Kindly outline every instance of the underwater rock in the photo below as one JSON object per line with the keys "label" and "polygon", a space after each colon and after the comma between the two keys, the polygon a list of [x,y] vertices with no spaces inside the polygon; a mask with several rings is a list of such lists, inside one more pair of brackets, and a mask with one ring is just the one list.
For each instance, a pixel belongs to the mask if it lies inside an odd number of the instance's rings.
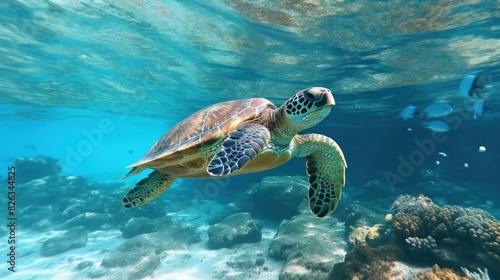
{"label": "underwater rock", "polygon": [[214,215],[209,218],[208,223],[209,225],[213,225],[222,221],[226,218],[233,214],[240,212],[242,212],[237,206],[232,203],[229,203],[223,207],[222,211]]}
{"label": "underwater rock", "polygon": [[44,230],[49,230],[58,225],[53,221],[57,216],[59,214],[57,210],[54,206],[37,206],[29,205],[19,209],[18,214],[23,217],[23,223],[29,225],[31,230],[37,229]]}
{"label": "underwater rock", "polygon": [[[185,249],[190,245],[201,241],[199,234],[196,233],[196,227],[182,227],[178,221],[172,218],[168,217],[163,220],[156,222],[161,225],[161,227],[157,225],[157,230],[153,233],[142,233],[130,238],[123,243],[109,255],[115,254],[119,255],[117,252],[126,250],[127,247],[132,249],[142,247],[152,247],[158,254],[169,249]],[[136,221],[140,221],[144,219],[139,219]]]}
{"label": "underwater rock", "polygon": [[251,215],[248,213],[236,213],[226,218],[221,222],[212,226],[208,230],[209,239],[207,245],[211,249],[229,248],[237,244],[246,243],[253,243],[260,242],[262,237],[262,233],[261,231],[262,227],[259,223],[252,219]]}
{"label": "underwater rock", "polygon": [[279,279],[282,280],[322,280],[327,279],[328,273],[332,268],[335,262],[332,262],[332,258],[324,258],[319,255],[313,255],[315,256],[293,258],[284,265],[280,272]]}
{"label": "underwater rock", "polygon": [[108,223],[111,219],[112,215],[110,214],[106,214],[87,212],[76,216],[61,224],[60,229],[67,229],[76,226],[82,226],[89,231],[93,231],[101,229],[105,229],[109,228]]}
{"label": "underwater rock", "polygon": [[89,267],[93,266],[95,264],[91,261],[84,261],[80,262],[76,267],[76,270],[82,270]]}
{"label": "underwater rock", "polygon": [[14,165],[16,168],[16,183],[21,184],[28,182],[35,179],[40,179],[49,176],[58,176],[62,169],[57,159],[55,159],[48,157],[38,157],[34,158],[19,158],[15,160]]}
{"label": "underwater rock", "polygon": [[226,262],[226,265],[232,268],[239,270],[246,270],[254,268],[256,266],[255,262],[254,262],[249,259],[238,259],[238,260]]}
{"label": "underwater rock", "polygon": [[[41,206],[49,204],[54,204],[52,203],[58,199],[54,197],[56,193],[55,190],[60,186],[60,182],[59,178],[55,177],[47,177],[40,179],[34,179],[25,184],[21,184],[18,188],[20,190],[18,196],[20,200],[22,200],[24,205],[28,206],[30,205]],[[59,197],[58,193],[56,196]]]}
{"label": "underwater rock", "polygon": [[179,212],[184,210],[187,208],[191,207],[193,204],[193,199],[192,195],[188,195],[177,192],[169,192],[169,195],[164,198],[167,203],[162,203],[163,207],[164,207],[166,212],[171,213]]}
{"label": "underwater rock", "polygon": [[67,199],[76,197],[88,190],[89,186],[86,180],[82,177],[71,176],[65,177],[60,177],[50,176],[39,179],[34,179],[24,184],[18,184],[17,189],[18,199],[23,202],[23,206],[33,205],[38,206],[48,205],[52,206],[55,201],[62,202]]}
{"label": "underwater rock", "polygon": [[42,245],[41,249],[40,254],[45,257],[51,256],[63,253],[73,249],[80,248],[85,246],[88,238],[87,232],[84,227],[79,226],[69,229],[64,235],[51,238],[47,239]]}
{"label": "underwater rock", "polygon": [[180,227],[177,222],[172,224],[170,229],[153,233],[146,233],[138,235],[127,240],[111,252],[102,260],[101,265],[106,268],[122,267],[126,267],[125,269],[118,271],[118,275],[113,275],[107,274],[108,279],[141,279],[153,273],[155,269],[159,266],[161,258],[160,257],[161,253],[167,250],[185,249],[190,245],[201,241],[200,236],[196,233],[194,228],[186,227]]}
{"label": "underwater rock", "polygon": [[141,234],[155,232],[161,225],[158,221],[150,219],[151,218],[141,217],[137,217],[129,220],[121,230],[124,238],[128,239]]}
{"label": "underwater rock", "polygon": [[280,273],[280,279],[326,279],[334,264],[342,261],[347,245],[345,238],[345,228],[335,217],[331,216],[323,219],[319,219],[309,213],[307,204],[303,203],[299,209],[301,213],[281,223],[275,236],[269,247],[269,253],[271,257],[277,260],[285,260],[285,264]]}
{"label": "underwater rock", "polygon": [[309,186],[307,179],[303,176],[265,176],[259,184],[255,184],[247,191],[239,195],[237,199],[233,203],[241,211],[250,213],[254,216],[279,221],[286,219],[298,214],[297,207],[303,202],[307,200],[307,193]]}
{"label": "underwater rock", "polygon": [[124,184],[90,184],[82,177],[69,176],[67,177],[45,177],[41,179],[34,179],[27,183],[18,185],[18,199],[23,202],[16,210],[23,218],[23,223],[30,224],[30,229],[47,230],[60,230],[82,225],[90,231],[113,228],[122,228],[130,218],[142,216],[152,218],[163,217],[166,213],[160,203],[153,202],[132,211],[123,208],[120,203],[108,203],[115,201],[119,202],[124,193],[114,189]]}
{"label": "underwater rock", "polygon": [[161,259],[152,246],[145,246],[141,248],[133,247],[131,248],[135,251],[122,250],[124,251],[114,251],[102,261],[102,266],[107,268],[118,267],[122,267],[126,266],[126,272],[118,272],[119,275],[112,277],[108,274],[107,276],[111,279],[141,279],[152,274],[160,264]]}
{"label": "underwater rock", "polygon": [[[147,234],[139,235],[126,241],[108,254],[102,261],[101,265],[107,268],[122,267],[134,264],[138,262],[143,258],[149,256],[151,261],[151,256],[156,256],[173,245],[164,240],[157,232],[153,234]],[[159,262],[159,255],[158,260]]]}
{"label": "underwater rock", "polygon": [[64,219],[68,220],[80,214],[87,212],[95,212],[93,211],[89,211],[86,209],[88,204],[89,203],[87,203],[83,201],[80,201],[75,204],[71,205],[62,211],[61,216]]}
{"label": "underwater rock", "polygon": [[378,247],[373,248],[364,242],[355,245],[353,249],[346,254],[344,262],[335,264],[329,275],[329,279],[365,279],[378,280],[393,279],[398,273],[391,270],[394,261],[402,260],[404,256],[404,251],[398,246],[394,244],[383,245]]}
{"label": "underwater rock", "polygon": [[110,196],[99,191],[99,188],[105,189],[109,188],[113,188],[113,184],[109,184],[112,186],[104,185],[90,185],[86,187],[86,191],[77,196],[65,198],[63,203],[59,206],[63,210],[60,216],[63,220],[68,220],[78,215],[83,213],[90,212],[106,214],[114,214],[122,209],[117,207],[118,205],[112,203],[108,203],[108,201],[113,201]]}
{"label": "underwater rock", "polygon": [[255,262],[256,265],[259,266],[263,266],[265,262],[265,259],[262,257],[258,257]]}

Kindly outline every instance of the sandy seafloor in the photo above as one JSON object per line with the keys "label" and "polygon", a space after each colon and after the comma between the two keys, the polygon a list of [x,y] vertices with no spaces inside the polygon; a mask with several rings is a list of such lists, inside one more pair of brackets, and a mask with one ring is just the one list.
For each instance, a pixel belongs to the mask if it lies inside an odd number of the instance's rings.
{"label": "sandy seafloor", "polygon": [[[160,279],[173,280],[184,279],[188,280],[205,279],[222,279],[226,277],[236,276],[241,279],[277,279],[284,262],[266,257],[269,245],[276,233],[276,225],[263,225],[261,242],[240,244],[230,249],[224,248],[216,250],[209,250],[206,245],[208,240],[207,230],[210,226],[205,222],[213,213],[218,212],[223,208],[219,203],[212,201],[205,201],[202,207],[194,206],[179,212],[167,214],[181,222],[183,226],[196,226],[201,238],[201,242],[191,245],[185,250],[168,250],[162,253],[160,266],[155,270],[153,274],[141,279]],[[17,272],[13,274],[1,270],[0,277],[11,279],[89,279],[85,274],[86,270],[75,270],[77,264],[84,261],[92,261],[96,266],[100,263],[109,251],[117,247],[126,240],[118,229],[89,231],[86,247],[74,249],[64,253],[49,257],[41,257],[39,253],[43,242],[52,237],[61,235],[67,230],[30,233],[19,229],[18,234],[24,246],[19,247],[19,252]],[[226,263],[244,258],[248,258],[254,261],[257,256],[265,256],[266,260],[264,266],[244,271],[230,267]],[[124,268],[115,268],[107,270],[109,274],[113,275],[113,270],[119,270]],[[101,279],[110,279],[104,275]]]}

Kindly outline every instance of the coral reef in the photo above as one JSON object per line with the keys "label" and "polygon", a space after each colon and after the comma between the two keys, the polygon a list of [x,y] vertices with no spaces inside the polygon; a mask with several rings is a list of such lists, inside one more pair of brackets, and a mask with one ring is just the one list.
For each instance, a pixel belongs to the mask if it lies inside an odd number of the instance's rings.
{"label": "coral reef", "polygon": [[433,260],[440,264],[444,263],[448,266],[458,269],[462,264],[471,267],[487,267],[495,277],[500,277],[500,269],[498,265],[500,261],[500,222],[494,219],[492,215],[480,209],[446,205],[441,207],[433,203],[431,199],[422,195],[415,197],[407,195],[402,195],[393,203],[392,208],[394,212],[393,227],[396,239],[405,245],[407,249],[414,253],[431,255]]}

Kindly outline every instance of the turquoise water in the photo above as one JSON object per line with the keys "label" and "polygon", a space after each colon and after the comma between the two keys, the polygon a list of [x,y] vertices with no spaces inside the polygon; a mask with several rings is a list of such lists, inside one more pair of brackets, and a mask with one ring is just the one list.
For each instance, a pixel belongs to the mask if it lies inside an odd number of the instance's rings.
{"label": "turquoise water", "polygon": [[[339,209],[360,201],[374,202],[376,208],[390,210],[391,203],[400,192],[416,195],[422,192],[434,200],[461,206],[482,208],[499,219],[500,205],[497,174],[500,166],[500,97],[500,12],[498,1],[422,1],[411,3],[404,1],[280,1],[227,0],[223,1],[102,1],[81,0],[24,1],[7,0],[0,3],[0,124],[2,139],[0,161],[2,168],[13,165],[16,159],[46,156],[56,159],[62,170],[59,176],[83,176],[96,190],[116,192],[115,200],[105,203],[120,205],[119,200],[142,176],[117,180],[128,171],[123,168],[137,161],[165,131],[194,112],[214,103],[243,98],[264,97],[279,106],[296,92],[313,85],[331,88],[336,101],[331,113],[322,123],[306,131],[324,134],[335,139],[342,148],[348,163],[347,182]],[[184,210],[199,218],[197,229],[203,237],[209,225],[203,223],[236,197],[267,176],[305,176],[304,159],[294,159],[286,165],[266,172],[234,177],[227,189],[225,182],[220,183],[216,193],[207,193],[208,182],[188,179],[178,181],[173,188],[188,198],[201,191],[206,195],[194,197],[209,204],[210,211]],[[409,105],[417,105],[417,112],[438,101],[447,102],[455,109],[450,116],[438,118],[451,126],[440,141],[432,140],[435,134],[421,124],[428,119],[420,115],[405,121],[398,114]],[[458,90],[461,80],[471,74],[481,77],[486,85],[483,91],[487,109],[475,119],[471,110],[474,101],[459,95]],[[158,279],[222,279],[217,269],[205,275],[198,273],[161,276],[164,270],[182,271],[185,267],[173,268],[163,263],[151,277]],[[0,273],[22,279],[54,279],[56,274],[37,274],[36,270],[52,266],[27,265],[17,274],[5,274],[4,264]],[[456,189],[439,189],[434,193],[418,187],[430,180],[451,183]],[[68,277],[85,278],[86,273],[72,272],[72,268],[62,256],[56,269]],[[268,260],[270,272],[263,272],[261,279],[277,279],[284,263]],[[390,189],[380,193],[363,187],[373,180],[381,180]],[[259,247],[265,256],[279,224],[267,227],[268,242]],[[38,241],[23,246],[35,246],[32,253],[25,253],[27,262],[44,259],[38,255]],[[112,236],[126,221],[102,229],[96,236]],[[48,238],[55,235],[60,228],[42,227]],[[38,234],[27,223],[18,234]],[[182,223],[182,212],[166,210]],[[99,246],[88,241],[87,252],[93,252]],[[202,253],[206,239],[194,245]],[[110,272],[101,279],[118,277]],[[246,271],[245,277],[260,277]],[[57,208],[57,200],[46,205]],[[69,199],[68,195],[56,196],[62,200]],[[20,209],[29,206],[20,201]],[[97,264],[103,259],[96,257],[93,261]],[[217,256],[231,256],[227,251]],[[0,178],[8,178],[6,170]],[[478,152],[481,145],[487,151]]]}

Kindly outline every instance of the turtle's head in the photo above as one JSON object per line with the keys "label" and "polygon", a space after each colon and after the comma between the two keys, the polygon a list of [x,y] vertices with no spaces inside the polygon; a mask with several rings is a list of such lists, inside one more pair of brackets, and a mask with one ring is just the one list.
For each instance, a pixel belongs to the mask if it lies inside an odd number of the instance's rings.
{"label": "turtle's head", "polygon": [[322,121],[330,112],[332,106],[335,105],[335,101],[331,92],[329,89],[321,87],[312,87],[298,92],[283,104],[280,109],[283,110],[291,124],[295,126],[301,130],[306,129],[315,125]]}

